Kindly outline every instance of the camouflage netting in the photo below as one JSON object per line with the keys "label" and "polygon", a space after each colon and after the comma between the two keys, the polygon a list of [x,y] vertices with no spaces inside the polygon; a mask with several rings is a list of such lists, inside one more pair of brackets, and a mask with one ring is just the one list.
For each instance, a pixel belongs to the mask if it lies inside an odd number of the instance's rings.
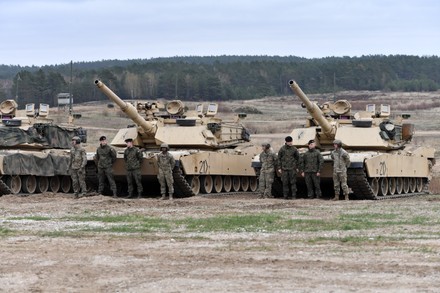
{"label": "camouflage netting", "polygon": [[29,144],[41,144],[44,148],[48,148],[71,149],[71,141],[72,137],[77,136],[81,137],[82,142],[86,142],[86,130],[81,128],[75,129],[67,129],[56,125],[44,124],[35,124],[26,130],[16,127],[0,127],[0,147],[13,147],[28,143]]}
{"label": "camouflage netting", "polygon": [[2,174],[13,175],[26,175],[45,176],[64,175],[68,175],[68,167],[70,158],[70,154],[60,154],[28,152],[18,152],[14,153],[6,151],[0,151],[0,157],[3,161],[2,170]]}

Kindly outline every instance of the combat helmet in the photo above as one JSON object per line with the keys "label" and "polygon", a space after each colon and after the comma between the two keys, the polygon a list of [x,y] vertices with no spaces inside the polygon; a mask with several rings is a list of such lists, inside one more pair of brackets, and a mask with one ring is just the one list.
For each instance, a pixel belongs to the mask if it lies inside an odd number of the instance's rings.
{"label": "combat helmet", "polygon": [[75,141],[76,144],[80,144],[81,142],[81,141],[80,137],[76,136],[74,136],[73,138],[72,136],[72,141]]}
{"label": "combat helmet", "polygon": [[160,149],[165,148],[168,150],[169,150],[169,148],[168,144],[164,143],[163,142],[160,146]]}
{"label": "combat helmet", "polygon": [[342,141],[338,139],[337,139],[333,141],[333,145],[334,144],[338,145],[338,147],[342,147]]}

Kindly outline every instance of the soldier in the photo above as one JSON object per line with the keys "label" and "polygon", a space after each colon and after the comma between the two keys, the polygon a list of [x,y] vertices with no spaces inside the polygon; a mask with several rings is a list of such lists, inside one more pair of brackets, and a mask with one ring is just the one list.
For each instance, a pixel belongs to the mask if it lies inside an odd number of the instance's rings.
{"label": "soldier", "polygon": [[157,159],[158,163],[158,173],[157,177],[159,181],[161,190],[162,200],[166,200],[166,189],[168,185],[169,200],[172,200],[174,191],[173,185],[174,181],[172,172],[175,166],[175,160],[172,155],[168,152],[169,148],[168,144],[163,143],[160,147],[161,153],[160,152]]}
{"label": "soldier", "polygon": [[116,159],[116,153],[115,149],[108,145],[106,136],[101,136],[99,140],[100,141],[100,145],[97,149],[95,158],[97,163],[98,171],[98,180],[99,182],[98,193],[101,194],[103,193],[106,177],[108,181],[113,194],[113,197],[117,197],[117,192],[116,185],[114,179],[112,170],[112,166]]}
{"label": "soldier", "polygon": [[279,169],[277,170],[281,173],[281,177],[283,185],[283,195],[285,199],[289,199],[289,189],[291,189],[292,194],[292,198],[297,198],[296,191],[297,191],[296,184],[296,175],[298,171],[299,163],[299,153],[296,147],[292,146],[292,142],[293,140],[291,136],[287,136],[285,139],[285,144],[280,149],[278,153],[278,163]]}
{"label": "soldier", "polygon": [[308,151],[301,155],[300,163],[300,168],[302,171],[301,176],[304,177],[306,183],[308,194],[308,198],[321,198],[322,196],[320,185],[320,174],[324,161],[324,160],[319,150],[316,149],[315,141],[311,139],[308,143]]}
{"label": "soldier", "polygon": [[87,191],[85,180],[85,167],[87,163],[87,158],[85,150],[81,146],[81,142],[80,137],[76,136],[72,138],[72,146],[70,154],[69,172],[71,176],[73,188],[75,195],[75,199],[79,198],[79,193],[81,188],[81,196],[85,195]]}
{"label": "soldier", "polygon": [[349,200],[349,189],[347,183],[347,168],[350,164],[349,154],[342,148],[342,144],[341,140],[334,140],[333,143],[334,147],[334,151],[331,152],[331,157],[333,160],[333,176],[335,196],[332,200],[339,200],[340,187],[341,185],[345,199],[345,200]]}
{"label": "soldier", "polygon": [[271,145],[266,143],[262,145],[262,151],[259,157],[260,161],[262,164],[259,180],[259,186],[260,198],[271,198],[273,197],[271,192],[272,186],[274,180],[275,170],[277,162],[277,157],[275,153],[271,151]]}
{"label": "soldier", "polygon": [[134,198],[133,190],[134,190],[133,184],[133,180],[135,181],[137,188],[138,194],[138,198],[141,198],[143,191],[141,180],[141,165],[143,156],[141,151],[137,148],[133,146],[133,139],[129,138],[125,140],[127,147],[124,152],[124,160],[126,164],[127,174],[128,192],[129,194],[127,198]]}

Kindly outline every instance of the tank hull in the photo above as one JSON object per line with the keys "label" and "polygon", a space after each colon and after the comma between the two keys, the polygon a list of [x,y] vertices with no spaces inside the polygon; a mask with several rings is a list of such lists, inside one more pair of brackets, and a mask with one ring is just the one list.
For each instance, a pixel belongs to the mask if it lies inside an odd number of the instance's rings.
{"label": "tank hull", "polygon": [[39,193],[48,191],[55,192],[71,192],[71,180],[68,171],[70,156],[69,150],[49,150],[39,151],[17,150],[0,150],[0,173],[1,177],[0,188],[0,195],[7,194],[26,194]]}

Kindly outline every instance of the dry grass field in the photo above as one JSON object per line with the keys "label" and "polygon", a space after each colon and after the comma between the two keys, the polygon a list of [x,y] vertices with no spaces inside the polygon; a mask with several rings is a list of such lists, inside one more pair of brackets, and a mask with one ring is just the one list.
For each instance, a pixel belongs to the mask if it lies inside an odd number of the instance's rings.
{"label": "dry grass field", "polygon": [[[47,193],[23,197],[11,195],[0,197],[0,292],[287,292],[437,292],[440,281],[440,200],[439,167],[435,166],[431,187],[432,195],[392,200],[372,201],[347,201],[258,199],[252,194],[229,196],[200,196],[164,202],[153,198],[131,200],[98,196],[90,196],[75,200],[72,195]],[[269,97],[261,100],[220,102],[220,115],[231,120],[236,109],[247,107],[258,109],[263,114],[249,114],[245,121],[256,144],[266,141],[278,149],[291,129],[302,124],[306,115],[295,96],[277,98]],[[354,93],[338,93],[338,99],[350,99],[354,108],[360,110],[365,106],[364,97],[377,103],[390,103],[397,111],[410,113],[417,129],[414,144],[432,146],[440,151],[439,110],[440,93],[403,93],[358,92]],[[89,139],[86,147],[90,152],[96,149],[99,135],[107,135],[110,139],[117,133],[117,128],[132,124],[118,109],[107,108],[107,102],[75,106],[74,110],[83,116],[75,122],[88,129]],[[54,113],[54,119],[60,121],[65,118],[65,113]],[[312,95],[313,100],[329,100],[323,95]]]}

